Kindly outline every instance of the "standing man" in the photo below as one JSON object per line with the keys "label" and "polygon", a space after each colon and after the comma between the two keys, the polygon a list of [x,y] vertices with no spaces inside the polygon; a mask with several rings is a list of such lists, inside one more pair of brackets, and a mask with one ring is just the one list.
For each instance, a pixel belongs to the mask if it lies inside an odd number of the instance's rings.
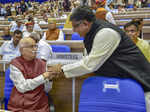
{"label": "standing man", "polygon": [[96,20],[95,16],[91,9],[87,7],[78,7],[72,14],[70,19],[72,22],[73,30],[79,34],[80,34],[80,36],[85,38],[84,40],[84,44],[87,51],[88,55],[86,56],[81,60],[75,63],[62,66],[58,65],[53,66],[51,69],[56,72],[60,75],[64,74],[67,78],[82,76],[83,75],[94,72],[97,76],[113,77],[126,78],[131,78],[135,80],[141,84],[145,92],[146,92],[150,91],[150,64],[147,60],[143,54],[128,36],[121,29],[114,25],[106,21],[100,20]]}

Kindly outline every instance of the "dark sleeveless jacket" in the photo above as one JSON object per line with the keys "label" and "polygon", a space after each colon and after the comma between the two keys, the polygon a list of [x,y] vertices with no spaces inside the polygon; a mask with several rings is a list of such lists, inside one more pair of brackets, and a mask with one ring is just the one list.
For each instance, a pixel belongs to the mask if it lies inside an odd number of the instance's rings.
{"label": "dark sleeveless jacket", "polygon": [[[109,28],[113,29],[119,33],[121,38],[121,40],[118,46],[113,53],[100,68],[96,71],[95,70],[96,75],[103,76],[111,77],[128,78],[132,78],[138,81],[143,87],[145,91],[150,91],[150,64],[139,49],[138,48],[126,34],[121,29],[114,25],[105,21],[101,20],[96,20],[95,23],[94,21],[90,30],[85,37],[84,43],[88,54],[90,53],[95,36],[98,31],[104,28]],[[105,37],[108,38],[109,40],[109,37]],[[100,36],[99,38],[101,38]],[[97,49],[99,49],[98,47]],[[111,34],[110,35],[111,37]]]}
{"label": "dark sleeveless jacket", "polygon": [[[24,93],[20,93],[16,88],[14,85],[14,89],[13,87],[10,98],[8,105],[8,109],[14,112],[48,112],[50,111],[48,103],[48,97],[45,92],[44,89],[44,84],[42,84],[33,90],[29,91],[28,91]],[[13,60],[12,60],[11,64],[18,68],[22,73],[25,79],[32,79],[40,75],[46,71],[46,63],[43,61],[39,59],[35,59],[31,61],[28,61],[24,60],[21,56],[19,57],[18,57]]]}

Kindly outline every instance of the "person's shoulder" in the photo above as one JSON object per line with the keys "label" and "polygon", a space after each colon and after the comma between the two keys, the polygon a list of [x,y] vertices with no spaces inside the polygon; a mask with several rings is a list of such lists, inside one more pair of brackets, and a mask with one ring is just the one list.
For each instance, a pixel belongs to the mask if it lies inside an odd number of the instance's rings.
{"label": "person's shoulder", "polygon": [[117,31],[113,30],[115,29],[109,28],[102,28],[102,29],[98,31],[100,32],[105,32],[105,31],[110,33],[111,31],[112,33]]}
{"label": "person's shoulder", "polygon": [[48,47],[49,49],[50,45],[45,41],[47,40],[42,40],[42,38],[39,42],[39,46]]}
{"label": "person's shoulder", "polygon": [[138,38],[138,41],[143,44],[148,45],[149,45],[148,41],[147,41],[143,39]]}
{"label": "person's shoulder", "polygon": [[136,45],[140,47],[145,48],[145,49],[150,47],[149,43],[148,42],[148,41],[138,38],[138,41]]}

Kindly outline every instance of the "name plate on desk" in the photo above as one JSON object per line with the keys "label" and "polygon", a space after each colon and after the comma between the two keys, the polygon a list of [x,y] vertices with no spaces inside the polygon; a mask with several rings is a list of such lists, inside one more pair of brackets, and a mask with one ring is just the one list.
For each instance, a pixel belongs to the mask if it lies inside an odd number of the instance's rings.
{"label": "name plate on desk", "polygon": [[48,61],[48,65],[59,64],[57,63],[62,64],[70,64],[82,59],[83,55],[82,53],[54,53],[52,56],[51,60]]}
{"label": "name plate on desk", "polygon": [[83,53],[53,53],[52,59],[60,59],[73,60],[78,60],[82,59],[83,55]]}

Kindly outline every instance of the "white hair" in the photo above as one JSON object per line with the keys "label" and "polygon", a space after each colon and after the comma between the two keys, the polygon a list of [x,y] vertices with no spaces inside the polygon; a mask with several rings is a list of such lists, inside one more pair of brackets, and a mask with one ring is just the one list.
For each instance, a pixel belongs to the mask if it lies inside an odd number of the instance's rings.
{"label": "white hair", "polygon": [[35,41],[30,37],[25,37],[27,38],[22,38],[19,43],[19,48],[22,48],[28,45],[30,43]]}

